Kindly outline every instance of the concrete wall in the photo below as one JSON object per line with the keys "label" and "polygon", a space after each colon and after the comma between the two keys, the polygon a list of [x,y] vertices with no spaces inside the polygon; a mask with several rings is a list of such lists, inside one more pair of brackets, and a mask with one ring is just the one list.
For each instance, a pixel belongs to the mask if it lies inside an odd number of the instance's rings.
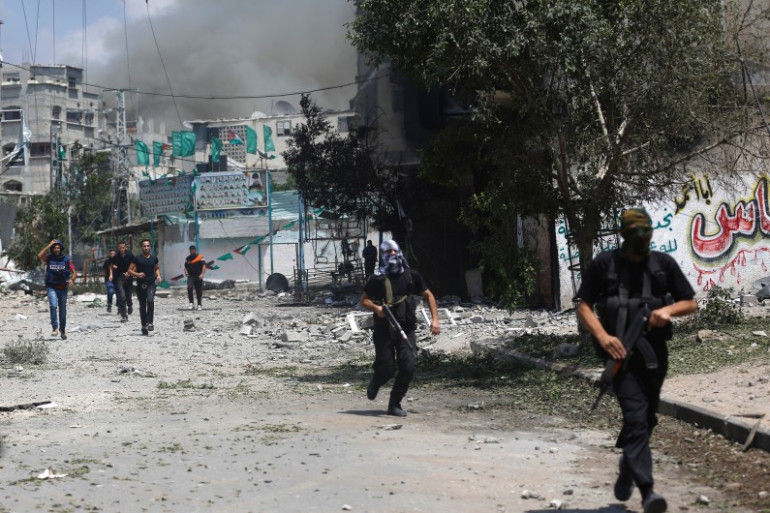
{"label": "concrete wall", "polygon": [[[769,176],[745,173],[733,183],[718,182],[703,173],[696,173],[688,183],[678,190],[674,190],[659,203],[646,205],[655,226],[652,244],[654,249],[669,253],[679,264],[700,298],[714,286],[752,293],[756,292],[754,281],[770,275],[770,205],[768,200],[770,184]],[[577,263],[577,255],[573,249],[571,260],[564,235],[565,227],[563,221],[557,224],[557,241],[559,258],[562,308],[572,307],[573,283],[579,286],[579,274],[573,277],[567,268],[570,262]],[[617,240],[606,238],[598,249],[610,249],[617,246]]]}

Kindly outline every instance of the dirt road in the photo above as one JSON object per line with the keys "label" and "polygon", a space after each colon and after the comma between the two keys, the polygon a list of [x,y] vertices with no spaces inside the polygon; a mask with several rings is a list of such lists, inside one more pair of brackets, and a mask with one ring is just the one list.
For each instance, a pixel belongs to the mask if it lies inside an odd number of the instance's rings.
{"label": "dirt road", "polygon": [[[413,388],[404,406],[410,413],[406,419],[384,416],[387,394],[371,403],[364,397],[371,346],[330,347],[309,353],[271,350],[270,341],[238,335],[244,304],[209,301],[202,312],[193,312],[197,332],[183,332],[186,300],[173,298],[157,300],[156,329],[149,337],[140,336],[136,313],[128,324],[119,324],[116,316],[72,301],[69,340],[48,339],[50,361],[42,366],[1,366],[2,406],[51,401],[48,409],[22,409],[0,414],[3,447],[0,462],[0,512],[52,511],[191,512],[198,511],[247,512],[534,512],[560,508],[572,512],[627,511],[611,497],[618,456],[612,446],[615,433],[596,429],[578,430],[564,419],[482,407],[495,399],[490,392],[473,388],[451,389]],[[0,345],[49,331],[47,305],[7,296],[0,299],[3,325]],[[687,482],[676,461],[656,453],[656,476],[673,512],[685,508],[698,511],[697,498],[702,494],[718,505],[720,493]],[[260,304],[265,320],[319,314],[305,311],[289,313]],[[351,376],[324,371],[328,366],[346,361],[358,362]],[[628,504],[631,511],[640,510],[637,493]],[[48,479],[38,478],[48,469]]]}

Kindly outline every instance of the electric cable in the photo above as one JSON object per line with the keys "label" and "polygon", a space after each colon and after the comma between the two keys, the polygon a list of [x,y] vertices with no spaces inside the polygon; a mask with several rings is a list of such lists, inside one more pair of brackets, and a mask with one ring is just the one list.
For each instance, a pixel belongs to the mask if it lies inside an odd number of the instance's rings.
{"label": "electric cable", "polygon": [[[167,71],[159,46],[154,29],[151,18],[149,8],[149,2],[146,0],[146,4],[147,16],[155,44],[159,57],[161,64],[163,70],[165,75],[169,90],[171,93],[173,95],[173,89],[171,85],[170,78]],[[179,124],[183,126],[183,122],[178,107],[176,100],[176,96],[172,96],[175,110],[178,117]]]}

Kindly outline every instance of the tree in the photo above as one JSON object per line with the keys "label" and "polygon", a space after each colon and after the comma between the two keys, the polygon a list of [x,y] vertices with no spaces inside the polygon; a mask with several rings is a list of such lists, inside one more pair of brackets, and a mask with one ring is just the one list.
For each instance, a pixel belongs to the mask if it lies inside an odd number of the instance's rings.
{"label": "tree", "polygon": [[460,161],[456,153],[461,151],[476,173],[484,175],[466,215],[471,222],[488,212],[486,229],[512,215],[565,215],[578,246],[582,270],[592,259],[594,239],[604,223],[611,222],[617,209],[653,198],[679,179],[682,164],[723,144],[733,143],[750,129],[753,110],[739,96],[733,82],[740,72],[731,54],[732,40],[724,34],[725,13],[719,0],[624,0],[610,3],[600,0],[537,0],[529,2],[502,0],[456,0],[448,3],[425,0],[354,0],[359,12],[348,33],[357,48],[379,63],[390,61],[393,67],[421,82],[425,87],[446,86],[458,93],[471,93],[477,98],[473,117],[441,133],[429,151],[425,169],[436,179],[457,180],[456,174],[447,174],[447,163]]}
{"label": "tree", "polygon": [[378,163],[370,135],[365,129],[354,130],[344,137],[336,130],[308,95],[303,95],[299,104],[306,121],[298,125],[293,131],[288,150],[283,154],[288,170],[303,198],[309,204],[323,207],[339,215],[374,218],[376,225],[385,230],[393,228],[398,194],[398,176],[394,170]]}
{"label": "tree", "polygon": [[[109,156],[102,154],[84,153],[69,170],[66,184],[60,189],[56,189],[44,196],[34,196],[29,203],[18,210],[14,225],[14,238],[8,254],[20,269],[30,270],[38,265],[37,253],[55,237],[63,240],[68,252],[72,253],[74,245],[91,244],[97,241],[96,231],[109,227],[110,213],[110,181],[112,177],[109,167]],[[72,225],[72,241],[67,239],[69,221]],[[73,213],[72,220],[67,218],[71,206]]]}
{"label": "tree", "polygon": [[51,194],[43,196],[33,196],[27,205],[23,206],[18,210],[14,224],[14,236],[12,244],[8,251],[8,255],[16,264],[19,269],[26,270],[31,270],[39,265],[38,252],[54,238],[62,239],[67,247],[68,242],[62,235],[67,233],[67,217]]}
{"label": "tree", "polygon": [[68,179],[63,191],[63,200],[74,208],[72,220],[74,246],[76,241],[80,244],[90,245],[98,241],[97,232],[110,227],[112,203],[111,184],[113,177],[110,166],[109,155],[102,153],[83,153],[69,170]]}

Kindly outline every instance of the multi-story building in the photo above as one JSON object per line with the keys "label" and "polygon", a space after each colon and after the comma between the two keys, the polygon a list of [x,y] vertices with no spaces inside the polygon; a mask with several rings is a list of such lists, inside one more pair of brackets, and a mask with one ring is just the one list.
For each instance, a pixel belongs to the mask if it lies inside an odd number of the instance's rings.
{"label": "multi-story building", "polygon": [[104,120],[99,114],[101,108],[100,95],[87,91],[83,79],[83,69],[66,65],[45,66],[26,63],[19,67],[7,67],[0,69],[0,143],[3,157],[9,156],[22,142],[27,144],[27,156],[22,151],[14,158],[5,159],[0,170],[0,196],[19,196],[21,204],[28,195],[46,194],[63,179],[63,172],[79,151],[89,151],[102,133]]}

